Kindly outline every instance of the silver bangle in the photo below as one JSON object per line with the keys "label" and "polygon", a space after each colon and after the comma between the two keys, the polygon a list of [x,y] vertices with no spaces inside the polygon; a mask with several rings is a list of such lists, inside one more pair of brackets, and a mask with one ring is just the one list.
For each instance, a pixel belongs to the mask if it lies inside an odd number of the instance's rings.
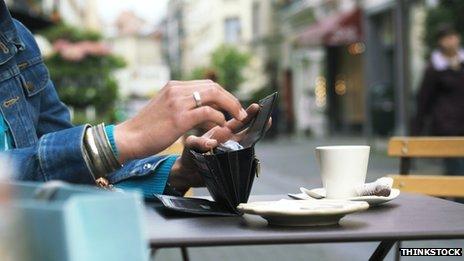
{"label": "silver bangle", "polygon": [[86,150],[88,157],[90,160],[90,171],[94,177],[95,181],[97,179],[105,176],[105,169],[103,165],[103,163],[101,159],[100,153],[96,144],[94,136],[92,131],[92,127],[91,127],[86,130],[85,135],[85,139],[84,145],[85,143]]}
{"label": "silver bangle", "polygon": [[115,154],[111,146],[111,144],[108,137],[104,123],[100,123],[102,124],[97,125],[96,128],[99,135],[98,136],[100,139],[104,148],[104,152],[110,166],[113,170],[111,171],[115,171],[121,167],[121,165],[117,159]]}
{"label": "silver bangle", "polygon": [[102,179],[106,179],[107,174],[111,173],[120,168],[121,168],[121,164],[118,161],[112,149],[108,138],[106,133],[104,123],[86,129],[84,139],[84,144],[85,150],[84,157],[88,162],[89,169],[94,178],[97,182]]}
{"label": "silver bangle", "polygon": [[103,169],[104,175],[105,175],[111,172],[110,169],[111,169],[110,164],[108,161],[105,149],[103,144],[102,143],[101,138],[97,130],[97,127],[95,126],[91,128],[91,132],[92,132],[96,147],[97,147],[98,151],[98,156],[100,156],[99,158],[101,161]]}
{"label": "silver bangle", "polygon": [[90,149],[87,140],[87,132],[90,128],[89,124],[88,126],[85,126],[83,138],[82,143],[82,149],[81,149],[85,163],[86,163],[87,168],[89,171],[92,177],[95,178],[94,169],[94,167],[89,153]]}
{"label": "silver bangle", "polygon": [[107,173],[110,173],[120,168],[120,164],[117,161],[106,134],[104,125],[103,123],[98,125],[93,128],[95,134],[97,146],[101,149],[102,153],[102,162],[103,162],[106,169]]}

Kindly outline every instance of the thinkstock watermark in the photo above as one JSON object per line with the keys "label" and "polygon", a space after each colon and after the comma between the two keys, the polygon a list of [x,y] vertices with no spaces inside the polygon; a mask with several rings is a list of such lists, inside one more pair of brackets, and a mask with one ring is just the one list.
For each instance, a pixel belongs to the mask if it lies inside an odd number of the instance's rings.
{"label": "thinkstock watermark", "polygon": [[403,256],[462,256],[462,248],[400,248],[400,255]]}

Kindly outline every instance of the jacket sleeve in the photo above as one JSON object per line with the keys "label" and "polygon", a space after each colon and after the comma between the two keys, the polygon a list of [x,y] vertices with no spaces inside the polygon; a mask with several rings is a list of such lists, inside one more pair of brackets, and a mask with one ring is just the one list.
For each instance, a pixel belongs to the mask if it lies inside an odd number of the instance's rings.
{"label": "jacket sleeve", "polygon": [[[0,156],[6,158],[13,167],[13,178],[20,180],[40,181],[59,180],[75,183],[95,184],[83,155],[83,140],[85,129],[89,126],[72,126],[68,108],[60,101],[52,81],[48,79],[43,90],[38,93],[40,97],[39,101],[30,106],[39,113],[35,130],[38,140],[35,144],[27,145],[0,152]],[[126,165],[111,176],[114,182],[120,182],[131,177],[142,176],[155,173],[157,192],[163,189],[170,169],[168,164],[152,169],[145,166],[157,166],[167,157],[154,156],[145,159],[133,161]],[[29,50],[39,54],[39,50],[30,32],[20,23],[15,21],[16,30],[21,34],[28,44]]]}
{"label": "jacket sleeve", "polygon": [[[12,162],[14,169],[14,179],[36,181],[62,180],[73,183],[95,184],[91,174],[83,156],[83,139],[86,125],[73,127],[71,123],[68,109],[59,99],[53,84],[50,80],[42,94],[39,121],[37,128],[37,134],[40,140],[33,146],[29,147],[12,149],[2,153]],[[146,194],[161,193],[164,189],[172,163],[168,156],[153,156],[147,158],[128,162],[124,167],[110,175],[110,182],[119,184],[120,188],[139,188]],[[130,181],[132,177],[135,181]]]}
{"label": "jacket sleeve", "polygon": [[74,183],[81,183],[94,184],[93,178],[90,173],[83,156],[83,137],[86,126],[72,126],[68,109],[59,99],[51,80],[48,80],[46,86],[40,93],[40,102],[38,122],[36,129],[38,139],[37,143],[27,147],[18,147],[0,153],[7,158],[13,167],[13,179],[35,181],[61,180]]}
{"label": "jacket sleeve", "polygon": [[166,155],[163,156],[153,156],[143,159],[133,161],[127,164],[121,169],[113,173],[109,178],[110,182],[114,184],[115,187],[126,190],[136,189],[140,191],[145,198],[155,198],[155,195],[160,194],[164,194],[170,172],[178,156]]}
{"label": "jacket sleeve", "polygon": [[49,133],[42,136],[37,143],[33,146],[22,148],[12,149],[1,153],[13,165],[13,179],[21,180],[38,181],[61,180],[74,183],[94,183],[91,175],[83,157],[83,137],[86,126],[79,126]]}
{"label": "jacket sleeve", "polygon": [[60,101],[54,85],[52,81],[48,80],[47,86],[44,90],[45,93],[41,95],[40,108],[40,112],[38,121],[37,132],[37,136],[40,137],[45,134],[52,132],[69,128],[73,127],[70,118],[70,114],[68,108]]}
{"label": "jacket sleeve", "polygon": [[419,91],[417,95],[417,105],[416,116],[413,122],[411,133],[413,135],[419,135],[423,134],[427,120],[430,116],[431,110],[433,107],[434,100],[438,87],[438,83],[436,74],[436,70],[430,65],[425,71],[424,76],[421,83]]}
{"label": "jacket sleeve", "polygon": [[[14,171],[13,178],[19,180],[40,181],[61,180],[73,183],[95,184],[92,176],[83,157],[83,140],[84,132],[87,126],[79,126],[62,130],[43,135],[35,146],[10,150],[0,153],[12,163]],[[117,187],[125,189],[139,189],[147,197],[163,193],[171,168],[177,157],[168,155],[162,156],[153,156],[142,159],[130,161],[120,169],[109,175],[109,181],[116,184]]]}

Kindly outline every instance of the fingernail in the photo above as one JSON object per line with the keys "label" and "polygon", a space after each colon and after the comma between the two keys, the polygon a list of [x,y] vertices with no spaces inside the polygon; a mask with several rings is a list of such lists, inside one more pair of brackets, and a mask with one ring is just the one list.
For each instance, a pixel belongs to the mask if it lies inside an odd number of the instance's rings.
{"label": "fingernail", "polygon": [[215,141],[214,140],[210,140],[206,142],[206,147],[210,148],[214,147],[215,143]]}
{"label": "fingernail", "polygon": [[244,120],[247,116],[247,112],[242,108],[240,112],[240,116],[239,114],[240,119],[238,120]]}

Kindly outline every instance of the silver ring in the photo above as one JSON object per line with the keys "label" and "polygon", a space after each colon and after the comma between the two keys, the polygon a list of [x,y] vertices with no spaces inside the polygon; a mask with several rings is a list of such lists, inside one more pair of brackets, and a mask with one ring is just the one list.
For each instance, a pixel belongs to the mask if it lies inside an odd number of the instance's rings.
{"label": "silver ring", "polygon": [[193,99],[195,100],[196,108],[201,107],[202,105],[200,93],[198,91],[194,91],[196,92],[193,92]]}

